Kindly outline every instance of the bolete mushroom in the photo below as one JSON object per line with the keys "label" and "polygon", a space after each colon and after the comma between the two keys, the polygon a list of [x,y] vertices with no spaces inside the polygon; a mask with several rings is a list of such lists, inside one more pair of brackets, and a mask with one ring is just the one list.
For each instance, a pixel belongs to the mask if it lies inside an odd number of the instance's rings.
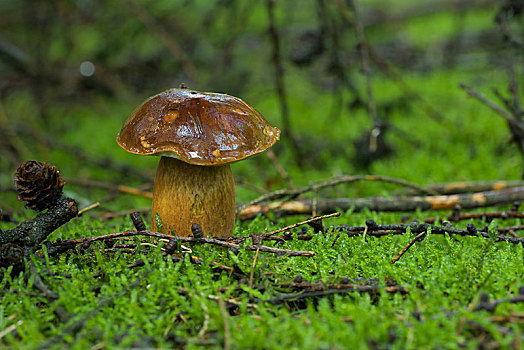
{"label": "bolete mushroom", "polygon": [[199,92],[184,88],[171,89],[151,97],[139,106],[129,117],[117,137],[118,144],[128,152],[140,155],[161,155],[154,184],[152,211],[152,231],[158,231],[157,214],[162,224],[162,232],[169,234],[173,231],[176,236],[190,236],[192,223],[198,223],[202,228],[204,233],[217,237],[229,237],[233,234],[235,219],[235,197],[233,176],[229,164],[264,151],[275,143],[279,138],[280,130],[270,125],[260,113],[238,98],[224,94]]}

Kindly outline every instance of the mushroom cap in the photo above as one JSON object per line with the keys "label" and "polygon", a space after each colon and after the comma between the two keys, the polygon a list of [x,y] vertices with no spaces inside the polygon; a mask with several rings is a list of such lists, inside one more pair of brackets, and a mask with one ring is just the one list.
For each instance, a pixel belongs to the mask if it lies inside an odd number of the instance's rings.
{"label": "mushroom cap", "polygon": [[117,138],[118,144],[128,152],[141,155],[157,155],[173,157],[194,165],[218,165],[240,160],[261,152],[273,145],[279,138],[280,130],[270,125],[260,113],[238,98],[224,94],[199,92],[185,88],[178,89],[174,88],[151,97],[143,103],[129,116]]}

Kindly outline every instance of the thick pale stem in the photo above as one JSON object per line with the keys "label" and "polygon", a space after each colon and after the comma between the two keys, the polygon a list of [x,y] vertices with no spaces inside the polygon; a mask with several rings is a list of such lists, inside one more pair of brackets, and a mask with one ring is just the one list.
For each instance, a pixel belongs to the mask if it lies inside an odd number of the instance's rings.
{"label": "thick pale stem", "polygon": [[191,236],[191,224],[197,223],[202,227],[204,234],[216,237],[232,237],[235,221],[235,200],[233,176],[229,165],[213,166],[203,166],[191,165],[177,159],[168,157],[161,157],[157,171],[154,186],[152,210],[152,231],[158,231],[156,217],[157,213],[162,223],[162,232],[166,234],[173,234],[177,236]]}

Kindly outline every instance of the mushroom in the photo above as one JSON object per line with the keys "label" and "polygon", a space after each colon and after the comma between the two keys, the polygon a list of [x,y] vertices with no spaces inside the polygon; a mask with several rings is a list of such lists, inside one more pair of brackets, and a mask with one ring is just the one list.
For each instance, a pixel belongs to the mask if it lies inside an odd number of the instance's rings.
{"label": "mushroom", "polygon": [[273,145],[279,138],[280,130],[270,125],[260,113],[238,98],[224,94],[199,92],[183,87],[179,89],[171,89],[151,97],[139,106],[126,121],[117,137],[117,143],[126,151],[140,155],[161,155],[155,178],[152,208],[152,231],[158,231],[157,214],[162,226],[162,231],[168,234],[172,232],[178,236],[190,236],[192,223],[198,223],[202,228],[204,233],[217,237],[232,237],[235,221],[235,203],[234,182],[230,164],[261,152]]}

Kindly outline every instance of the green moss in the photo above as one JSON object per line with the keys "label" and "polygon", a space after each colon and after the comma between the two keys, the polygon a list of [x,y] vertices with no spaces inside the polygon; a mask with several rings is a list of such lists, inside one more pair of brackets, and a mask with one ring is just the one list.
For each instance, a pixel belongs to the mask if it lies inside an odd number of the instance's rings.
{"label": "green moss", "polygon": [[[524,282],[524,251],[521,246],[478,237],[450,237],[431,233],[411,247],[395,265],[390,262],[413,238],[414,234],[361,238],[325,234],[306,241],[295,240],[269,244],[279,248],[315,251],[313,258],[279,256],[260,252],[254,265],[255,252],[243,246],[236,255],[213,246],[187,245],[203,263],[195,265],[187,255],[175,262],[163,256],[159,242],[138,237],[121,243],[138,243],[135,251],[111,250],[100,241],[81,251],[50,257],[44,249],[32,258],[45,284],[61,297],[51,302],[34,286],[35,277],[28,273],[12,276],[7,269],[0,281],[0,348],[24,349],[45,348],[222,348],[226,342],[234,349],[368,349],[480,348],[492,338],[501,349],[514,347],[513,341],[524,333],[523,323],[498,321],[492,317],[523,314],[523,304],[501,303],[494,312],[473,309],[484,292],[492,300],[516,295]],[[290,122],[303,155],[303,168],[297,165],[289,139],[283,139],[272,148],[297,188],[338,175],[371,173],[400,178],[422,185],[459,180],[513,180],[522,178],[522,157],[511,141],[506,121],[467,95],[457,85],[466,82],[493,99],[492,88],[507,93],[507,74],[486,50],[462,53],[457,64],[442,65],[442,48],[457,34],[456,40],[492,30],[496,8],[481,8],[457,16],[450,10],[365,28],[368,40],[382,55],[402,44],[414,55],[413,61],[392,60],[401,82],[372,63],[372,86],[379,116],[394,125],[386,134],[394,153],[364,169],[355,164],[355,141],[373,126],[366,106],[366,79],[361,73],[354,32],[340,24],[340,53],[346,74],[364,100],[362,106],[350,106],[355,96],[338,86],[337,78],[329,72],[331,54],[328,40],[325,54],[306,67],[296,67],[288,59],[301,33],[318,28],[314,9],[291,2],[276,2]],[[123,151],[114,140],[128,114],[146,98],[181,79],[178,58],[159,59],[173,54],[152,30],[112,3],[93,7],[99,20],[118,24],[99,28],[84,20],[68,38],[58,36],[48,47],[49,61],[77,72],[80,61],[94,59],[105,62],[109,80],[119,93],[129,71],[115,68],[128,63],[130,57],[174,76],[158,84],[143,77],[144,85],[115,96],[87,91],[85,95],[49,103],[44,121],[33,93],[9,90],[1,106],[14,132],[27,124],[57,143],[48,143],[20,133],[22,158],[42,160],[58,166],[65,179],[88,178],[137,188],[153,181],[158,157],[139,157]],[[282,127],[279,97],[275,92],[270,42],[267,38],[267,10],[263,3],[197,1],[169,2],[138,1],[161,23],[178,17],[177,23],[169,23],[175,43],[183,37],[191,38],[191,44],[183,48],[197,69],[201,85],[193,88],[237,94],[262,113],[271,124]],[[150,206],[150,199],[124,194],[110,201],[110,191],[70,183],[63,190],[83,207],[100,200],[100,208],[68,223],[49,236],[49,240],[91,237],[134,228],[127,216],[101,222],[99,214]],[[346,279],[354,283],[377,282],[378,294],[349,292],[272,304],[268,302],[294,290],[281,286],[298,278],[310,283],[336,284]],[[288,186],[264,154],[231,165],[236,178],[267,192]],[[363,181],[320,190],[318,197],[391,196],[400,186],[375,182]],[[279,218],[272,214],[236,224],[235,236],[267,232],[303,220],[303,216]],[[399,224],[404,213],[348,212],[324,222],[363,226],[369,217],[380,224]],[[394,16],[401,16],[420,2],[374,2],[357,2],[365,19],[367,8],[386,9]],[[1,204],[15,209],[17,222],[36,215],[24,209],[13,191],[2,191]],[[220,80],[214,72],[216,55],[236,34],[240,32]],[[0,188],[11,187],[15,170],[7,159],[0,157]],[[248,202],[261,195],[250,186],[237,185],[237,202]],[[248,8],[244,22],[234,22],[228,5]],[[494,220],[489,229],[521,224],[521,220]],[[390,294],[385,289],[393,281],[407,289],[407,294]],[[243,277],[211,266],[215,262],[244,272]],[[120,165],[141,173],[141,177],[114,169]],[[64,321],[54,311],[62,307],[72,318]],[[415,213],[411,217],[439,216],[449,212]],[[331,14],[338,12],[335,3],[325,2]],[[65,31],[63,22],[54,29],[56,36]],[[479,228],[487,224],[483,219],[471,221]],[[0,228],[9,229],[16,224],[0,222]],[[140,259],[145,266],[128,267]],[[14,0],[1,6],[17,8]],[[116,52],[105,59],[109,47]],[[75,5],[89,9],[86,1]],[[436,119],[428,109],[439,112]],[[149,214],[143,216],[149,228]]]}

